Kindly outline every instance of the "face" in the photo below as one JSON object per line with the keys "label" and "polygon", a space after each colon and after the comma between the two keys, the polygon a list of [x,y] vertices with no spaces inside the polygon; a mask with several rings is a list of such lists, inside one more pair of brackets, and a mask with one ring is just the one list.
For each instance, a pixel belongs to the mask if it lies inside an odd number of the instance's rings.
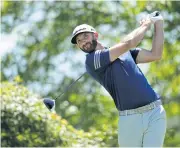
{"label": "face", "polygon": [[91,33],[86,32],[82,33],[79,33],[81,34],[77,35],[76,39],[77,45],[80,49],[87,53],[89,53],[95,50],[95,49],[97,45],[97,41],[94,35],[94,33]]}

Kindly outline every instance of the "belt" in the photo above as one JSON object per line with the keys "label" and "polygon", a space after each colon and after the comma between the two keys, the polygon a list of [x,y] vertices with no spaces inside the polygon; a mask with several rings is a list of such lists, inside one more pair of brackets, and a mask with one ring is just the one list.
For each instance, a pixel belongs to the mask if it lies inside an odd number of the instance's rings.
{"label": "belt", "polygon": [[162,104],[161,100],[156,100],[158,101],[155,101],[147,105],[134,109],[127,110],[121,111],[119,111],[119,115],[121,116],[125,116],[135,114],[143,113],[153,109],[156,107],[160,106]]}

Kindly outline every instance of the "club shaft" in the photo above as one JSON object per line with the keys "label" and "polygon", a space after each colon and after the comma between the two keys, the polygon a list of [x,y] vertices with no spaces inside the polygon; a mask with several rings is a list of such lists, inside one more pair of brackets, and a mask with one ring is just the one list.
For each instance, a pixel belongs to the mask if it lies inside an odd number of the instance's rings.
{"label": "club shaft", "polygon": [[67,87],[65,89],[62,93],[55,98],[55,100],[59,98],[71,88],[78,80],[86,74],[86,72],[85,72],[80,76],[72,83]]}

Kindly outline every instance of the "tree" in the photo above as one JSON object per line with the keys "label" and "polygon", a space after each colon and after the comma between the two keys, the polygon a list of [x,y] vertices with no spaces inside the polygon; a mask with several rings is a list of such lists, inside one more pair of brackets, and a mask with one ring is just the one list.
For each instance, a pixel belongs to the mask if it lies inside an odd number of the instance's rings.
{"label": "tree", "polygon": [[[119,41],[126,34],[138,26],[137,22],[142,16],[155,10],[160,10],[165,19],[164,23],[165,35],[165,40],[163,57],[161,61],[150,64],[146,74],[149,81],[158,93],[162,95],[162,99],[166,109],[168,117],[168,127],[167,137],[165,142],[165,146],[176,146],[180,143],[179,138],[180,133],[179,122],[179,100],[180,96],[179,91],[180,89],[178,83],[180,81],[179,72],[179,52],[178,48],[180,43],[179,40],[180,37],[178,33],[179,29],[179,9],[180,3],[177,1],[159,1],[155,2],[145,1],[95,1],[91,2],[83,1],[74,2],[48,1],[38,2],[32,1],[28,2],[4,1],[2,11],[2,32],[7,34],[16,30],[19,38],[17,45],[10,54],[6,54],[2,59],[2,80],[11,80],[14,76],[19,75],[23,80],[23,84],[33,88],[43,96],[50,96],[54,99],[60,91],[61,93],[64,88],[84,71],[83,60],[76,48],[70,45],[70,36],[74,27],[78,24],[86,23],[95,27],[100,33],[100,37],[108,47]],[[72,90],[65,94],[62,98],[57,101],[57,112],[78,129],[82,128],[87,131],[94,127],[100,129],[104,126],[99,123],[112,125],[114,131],[117,129],[117,121],[118,119],[117,112],[113,103],[109,96],[104,95],[104,92],[98,83],[97,83],[88,76],[85,76],[74,86]],[[146,39],[140,46],[151,49],[152,33],[148,32]],[[95,120],[96,117],[100,120]]]}
{"label": "tree", "polygon": [[16,80],[11,83],[7,82],[3,82],[1,86],[1,130],[1,146],[4,147],[54,147],[58,146],[69,147],[84,147],[91,146],[89,147],[96,146],[100,147],[103,146],[108,146],[108,144],[113,144],[109,142],[109,137],[115,136],[115,132],[110,132],[108,133],[102,132],[92,129],[92,131],[88,133],[81,130],[77,130],[72,126],[66,120],[54,113],[49,112],[47,108],[42,104],[42,98],[31,92],[25,87],[18,84],[20,81],[19,77],[16,77]]}

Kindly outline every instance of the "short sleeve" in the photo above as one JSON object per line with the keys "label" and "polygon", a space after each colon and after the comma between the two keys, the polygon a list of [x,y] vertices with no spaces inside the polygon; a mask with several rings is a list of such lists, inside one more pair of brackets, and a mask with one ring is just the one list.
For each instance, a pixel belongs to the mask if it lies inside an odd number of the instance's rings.
{"label": "short sleeve", "polygon": [[86,66],[90,68],[92,69],[90,70],[96,71],[105,69],[110,63],[109,50],[110,49],[106,49],[102,50],[98,50],[94,52],[87,55],[86,56]]}
{"label": "short sleeve", "polygon": [[137,65],[136,59],[140,50],[142,49],[140,48],[136,48],[131,50],[130,51],[131,55]]}

